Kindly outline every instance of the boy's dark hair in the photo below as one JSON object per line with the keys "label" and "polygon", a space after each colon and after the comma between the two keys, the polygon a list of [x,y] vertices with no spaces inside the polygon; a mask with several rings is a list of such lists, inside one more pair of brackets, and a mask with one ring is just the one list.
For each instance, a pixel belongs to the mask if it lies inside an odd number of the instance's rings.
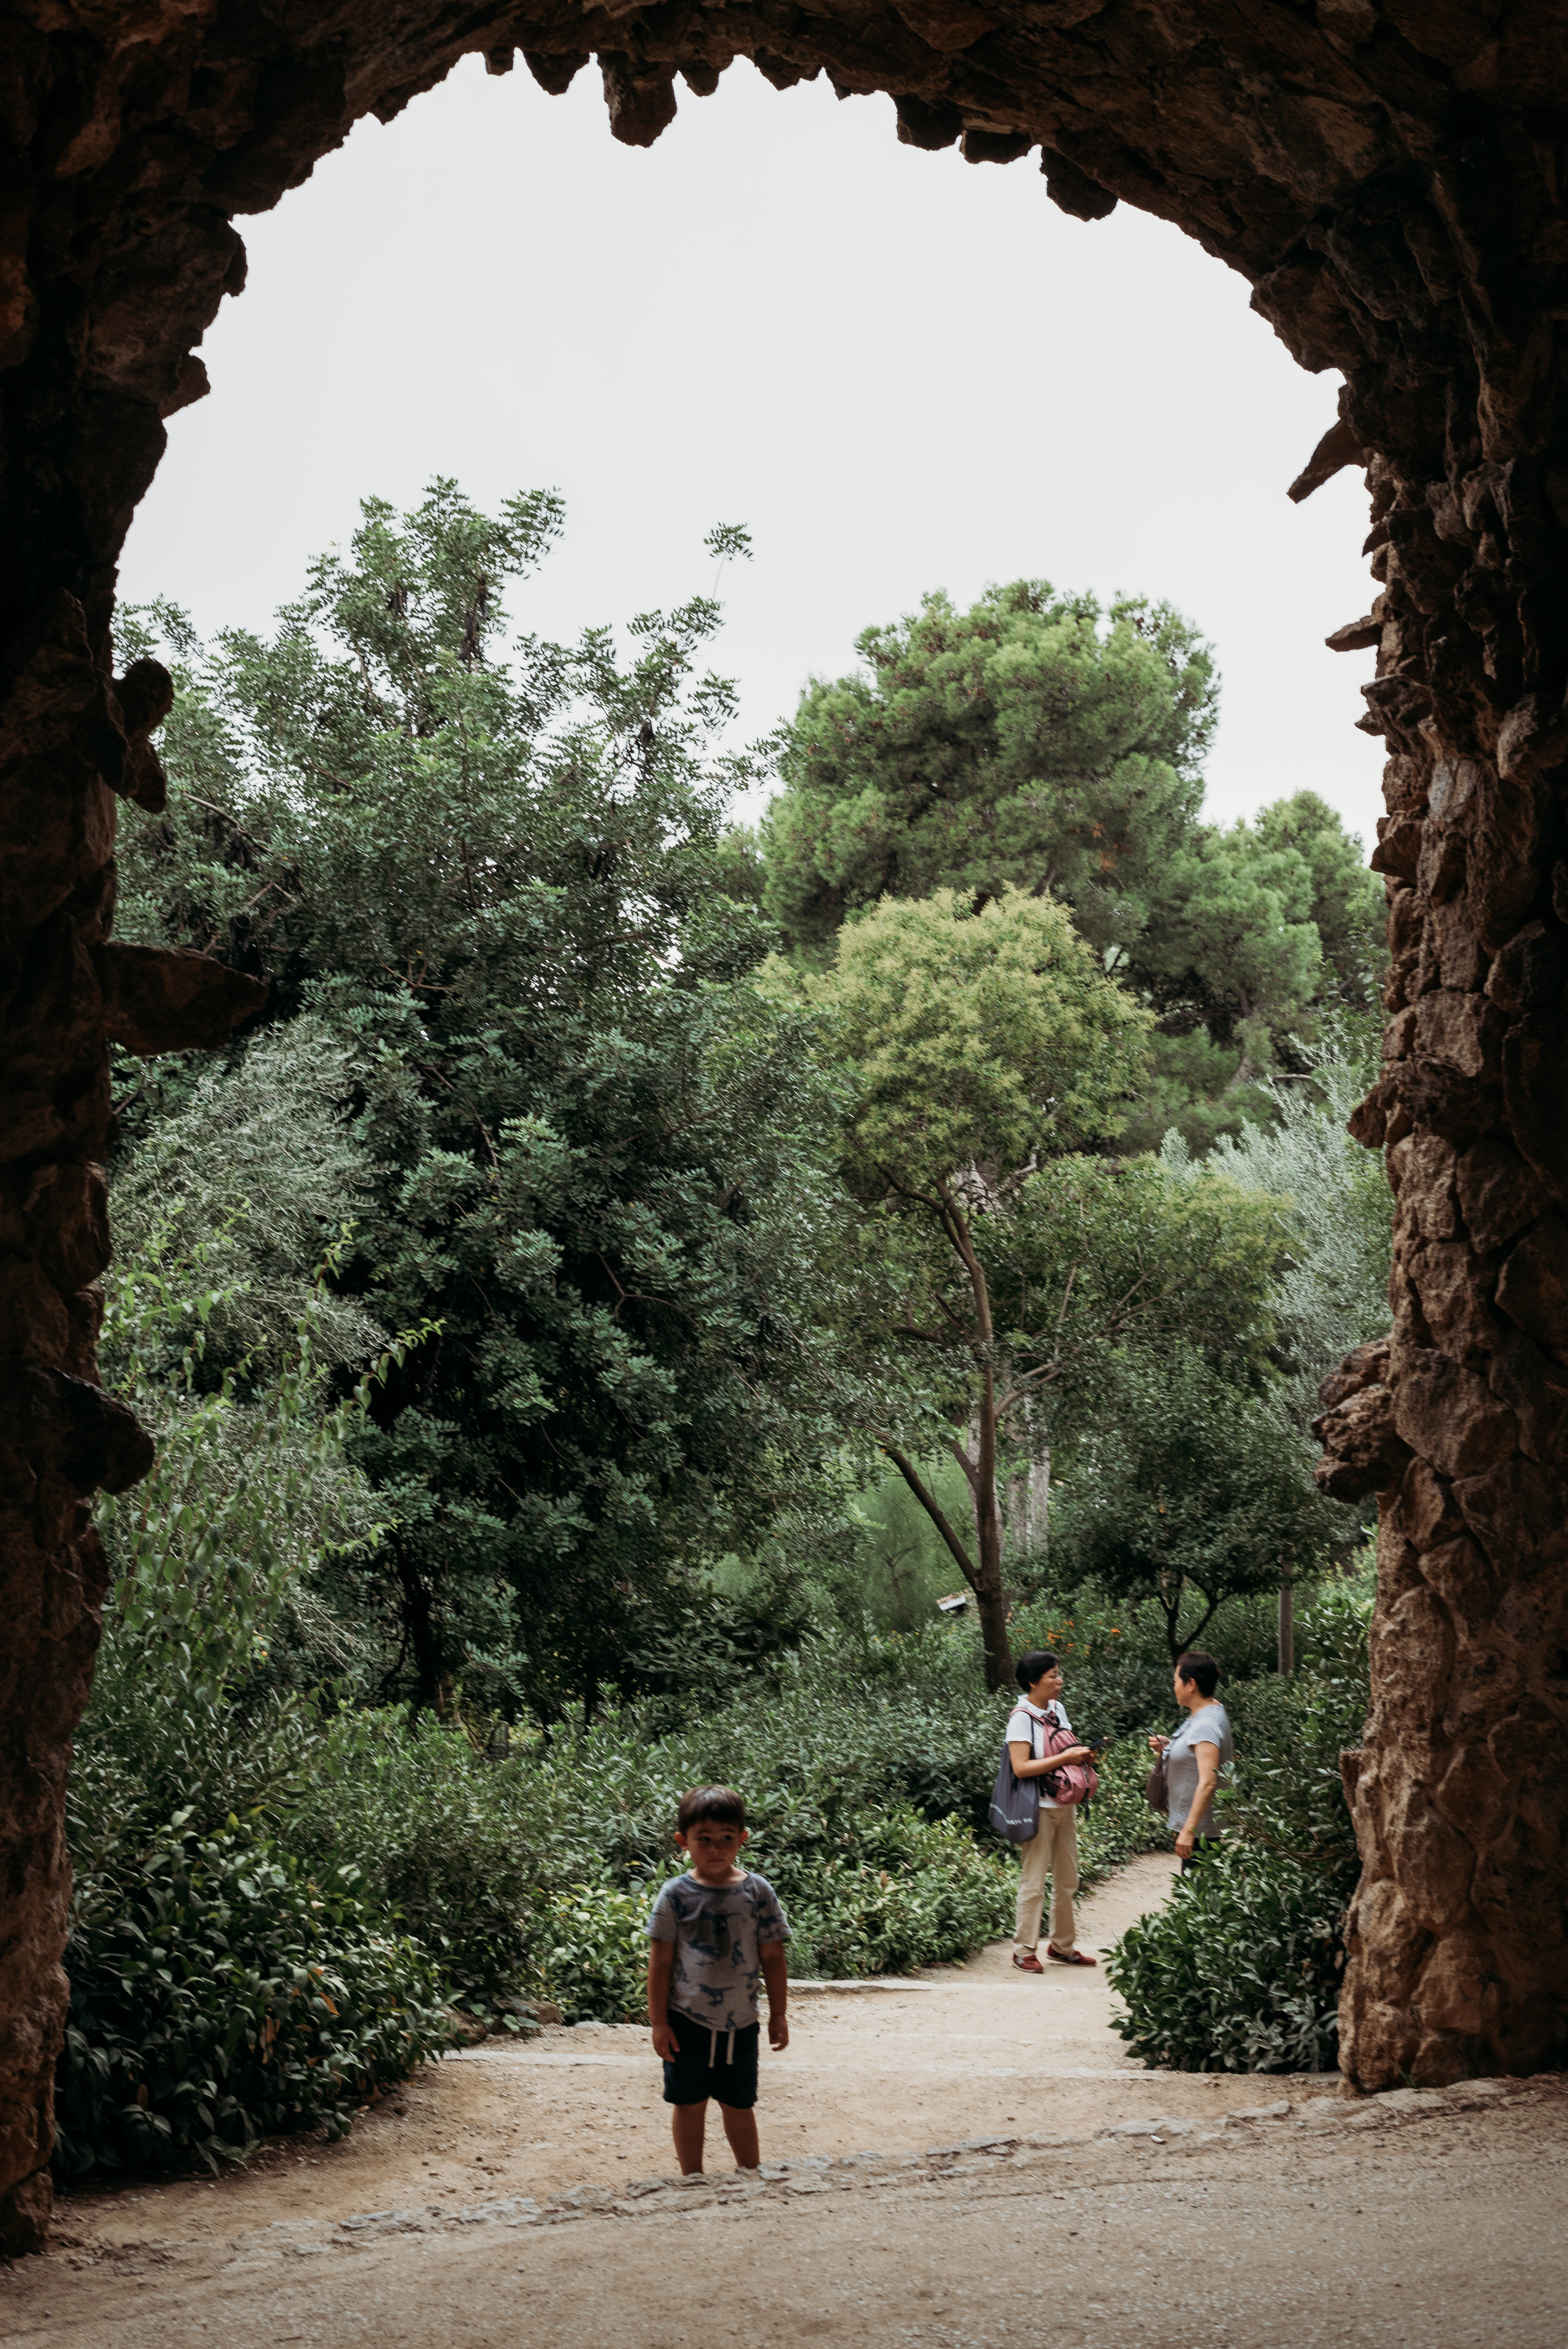
{"label": "boy's dark hair", "polygon": [[1221,1673],[1216,1660],[1205,1651],[1189,1651],[1179,1657],[1174,1669],[1181,1677],[1195,1684],[1203,1699],[1213,1698]]}
{"label": "boy's dark hair", "polygon": [[745,1798],[734,1789],[720,1785],[689,1789],[680,1799],[677,1816],[677,1830],[684,1835],[697,1822],[707,1821],[745,1829],[747,1823]]}
{"label": "boy's dark hair", "polygon": [[1029,1651],[1019,1658],[1016,1669],[1016,1675],[1020,1688],[1026,1692],[1047,1673],[1058,1666],[1059,1659],[1054,1651]]}

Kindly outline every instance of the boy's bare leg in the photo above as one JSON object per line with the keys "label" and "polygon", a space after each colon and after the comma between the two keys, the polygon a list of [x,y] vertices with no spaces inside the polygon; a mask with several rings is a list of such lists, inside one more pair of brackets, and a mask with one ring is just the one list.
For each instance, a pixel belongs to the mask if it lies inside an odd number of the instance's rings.
{"label": "boy's bare leg", "polygon": [[758,2136],[754,2108],[732,2108],[720,2102],[720,2110],[725,2133],[738,2168],[754,2170],[759,2164]]}
{"label": "boy's bare leg", "polygon": [[697,2104],[672,2106],[672,2120],[674,2141],[679,2171],[682,2176],[701,2172],[704,2167],[707,2100]]}

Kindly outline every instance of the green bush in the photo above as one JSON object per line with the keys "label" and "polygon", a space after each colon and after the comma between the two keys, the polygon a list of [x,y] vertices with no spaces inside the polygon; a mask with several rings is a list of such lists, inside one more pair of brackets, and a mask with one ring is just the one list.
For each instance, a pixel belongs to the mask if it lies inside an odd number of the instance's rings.
{"label": "green bush", "polygon": [[[923,1965],[958,1959],[1008,1929],[1016,1889],[1012,1875],[999,1856],[981,1850],[961,1820],[929,1823],[905,1811],[873,1817],[863,1838],[836,1852],[783,1856],[765,1868],[755,1848],[746,1854],[772,1882],[789,1916],[789,1969],[792,1975],[850,1978],[910,1971]],[[645,2013],[646,1923],[655,1888],[629,1891],[579,1884],[555,1894],[547,1904],[535,1952],[537,1990],[558,2003],[565,2022],[642,2020]]]}
{"label": "green bush", "polygon": [[929,1823],[904,1808],[867,1820],[862,1834],[844,1836],[840,1851],[791,1856],[764,1870],[781,1895],[790,1920],[789,1971],[799,1977],[855,1978],[911,1971],[924,1965],[958,1960],[1009,1928],[1016,1885],[1000,1850],[983,1850],[960,1817]]}
{"label": "green bush", "polygon": [[517,1990],[530,1964],[536,1935],[531,1914],[549,1871],[542,1868],[526,1795],[528,1765],[521,1762],[493,1764],[480,1758],[462,1734],[424,1716],[410,1729],[400,1713],[346,1713],[331,1725],[319,1744],[312,1784],[291,1808],[287,1832],[291,1847],[322,1867],[353,1866],[360,1871],[363,1895],[372,1906],[420,1940],[453,1990],[481,2002]]}
{"label": "green bush", "polygon": [[1099,1763],[1099,1787],[1079,1826],[1079,1880],[1087,1889],[1137,1853],[1169,1847],[1169,1832],[1161,1817],[1148,1806],[1145,1790],[1151,1758],[1143,1737],[1135,1735],[1109,1748]]}
{"label": "green bush", "polygon": [[1107,1959],[1108,1979],[1126,2010],[1113,2016],[1114,2026],[1145,2064],[1186,2071],[1285,2072],[1330,2070],[1337,2059],[1337,2003],[1345,1955],[1341,1923],[1355,1872],[1320,1868],[1239,1841],[1211,1856],[1173,1887],[1171,1901],[1130,1928]]}
{"label": "green bush", "polygon": [[590,2019],[612,2023],[645,2018],[648,1942],[644,1930],[652,1902],[644,1894],[599,1886],[579,1885],[553,1895],[545,1907],[533,1952],[539,1992],[555,2001],[566,2023]]}
{"label": "green bush", "polygon": [[[1009,1704],[980,1686],[974,1634],[934,1628],[916,1636],[825,1633],[781,1661],[772,1693],[737,1700],[699,1723],[652,1737],[634,1710],[493,1764],[481,1760],[459,1733],[428,1721],[412,1730],[393,1713],[346,1720],[329,1733],[313,1786],[289,1816],[289,1843],[324,1867],[350,1860],[365,1868],[366,1891],[438,1954],[447,1978],[484,1998],[516,1991],[552,1997],[571,2020],[642,2015],[645,1951],[640,1931],[658,1884],[684,1865],[671,1836],[679,1795],[694,1783],[733,1782],[746,1794],[753,1830],[746,1858],[776,1885],[791,1916],[793,1972],[861,1975],[959,1959],[1010,1925],[1016,1859],[984,1823]],[[1107,1755],[1100,1794],[1083,1825],[1079,1860],[1087,1884],[1164,1834],[1141,1795],[1148,1754],[1135,1738]]]}
{"label": "green bush", "polygon": [[56,2079],[57,2174],[67,2180],[103,2168],[150,2171],[241,2158],[263,2134],[325,2127],[331,2137],[344,2134],[353,2109],[447,2042],[435,1969],[411,1943],[379,1928],[343,1878],[315,1878],[264,1838],[235,1832],[200,1839],[173,1832],[130,1878],[89,1880],[80,1887],[66,1961],[72,1989],[65,2046]]}

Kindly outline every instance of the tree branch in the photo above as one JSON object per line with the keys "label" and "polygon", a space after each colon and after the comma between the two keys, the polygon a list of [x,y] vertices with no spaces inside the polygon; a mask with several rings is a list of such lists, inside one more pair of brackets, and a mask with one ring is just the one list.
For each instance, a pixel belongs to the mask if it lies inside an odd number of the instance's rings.
{"label": "tree branch", "polygon": [[894,1464],[953,1555],[968,1584],[978,1595],[980,1588],[977,1572],[945,1514],[907,1455],[892,1442],[882,1439],[879,1446]]}

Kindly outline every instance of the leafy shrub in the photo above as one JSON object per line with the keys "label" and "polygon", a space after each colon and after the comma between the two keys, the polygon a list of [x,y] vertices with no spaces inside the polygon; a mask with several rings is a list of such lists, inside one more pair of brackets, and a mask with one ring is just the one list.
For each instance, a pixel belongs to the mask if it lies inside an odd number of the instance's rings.
{"label": "leafy shrub", "polygon": [[1151,1757],[1142,1737],[1130,1737],[1109,1748],[1098,1764],[1100,1785],[1079,1829],[1079,1882],[1088,1888],[1138,1852],[1167,1848],[1169,1837],[1163,1819],[1148,1806],[1145,1789]]}
{"label": "leafy shrub", "polygon": [[1328,1583],[1317,1594],[1302,1624],[1303,1669],[1292,1679],[1271,1677],[1243,1684],[1231,1693],[1238,1758],[1237,1785],[1222,1799],[1227,1818],[1249,1840],[1316,1866],[1355,1867],[1357,1847],[1340,1772],[1340,1753],[1361,1744],[1369,1696],[1367,1642],[1372,1603],[1372,1577],[1370,1571]]}
{"label": "leafy shrub", "polygon": [[[857,1977],[899,1971],[958,1958],[1003,1931],[1011,1921],[1016,1885],[1003,1859],[981,1850],[961,1820],[929,1823],[906,1811],[875,1817],[860,1845],[829,1854],[787,1855],[766,1865],[756,1849],[748,1851],[780,1894],[790,1920],[789,1971],[797,1976]],[[653,1887],[631,1891],[580,1884],[554,1895],[548,1904],[535,1953],[539,1990],[560,2004],[564,2020],[641,2020],[645,2013],[646,1925]]]}
{"label": "leafy shrub", "polygon": [[[746,1793],[753,1831],[747,1858],[776,1884],[791,1915],[791,1971],[835,1975],[892,1971],[961,1957],[1009,1925],[1016,1860],[984,1824],[1008,1705],[981,1687],[974,1637],[934,1629],[913,1638],[825,1633],[780,1661],[773,1693],[751,1692],[696,1724],[652,1737],[634,1710],[494,1764],[481,1760],[460,1734],[426,1720],[412,1730],[394,1713],[346,1719],[330,1732],[314,1783],[290,1813],[288,1840],[323,1867],[347,1862],[364,1868],[366,1891],[438,1955],[448,1979],[486,1999],[517,1989],[552,1996],[573,2019],[641,2015],[645,1948],[640,1932],[657,1884],[683,1865],[671,1836],[679,1795],[691,1785],[727,1780]],[[1163,1835],[1141,1792],[1149,1757],[1136,1739],[1107,1755],[1100,1795],[1083,1827],[1079,1858],[1086,1884]]]}
{"label": "leafy shrub", "polygon": [[1318,1868],[1239,1841],[1210,1856],[1173,1887],[1170,1902],[1131,1926],[1107,1959],[1108,1979],[1127,2010],[1112,2016],[1114,2026],[1145,2064],[1188,2071],[1274,2072],[1331,2069],[1337,2057],[1337,2003],[1345,1955],[1341,1923],[1355,1871]]}
{"label": "leafy shrub", "polygon": [[555,1895],[547,1905],[534,1951],[541,1992],[555,2001],[566,2023],[591,2019],[611,2023],[643,2019],[646,2013],[646,1972],[648,1944],[644,1930],[652,1902],[645,1894],[581,1884]]}
{"label": "leafy shrub", "polygon": [[924,1965],[957,1960],[1009,1928],[1016,1897],[1016,1879],[1000,1851],[981,1850],[961,1818],[927,1822],[907,1810],[876,1817],[841,1853],[796,1859],[769,1871],[790,1916],[789,1971],[799,1976],[850,1978],[908,1972]]}
{"label": "leafy shrub", "polygon": [[424,1715],[411,1729],[398,1713],[345,1713],[320,1741],[313,1785],[292,1806],[287,1834],[292,1847],[322,1867],[352,1866],[359,1871],[365,1899],[416,1938],[437,1961],[451,1988],[486,2001],[517,1989],[534,1952],[533,1909],[543,1876],[526,1796],[526,1764],[486,1764],[463,1736]]}
{"label": "leafy shrub", "polygon": [[72,1997],[56,2090],[57,2174],[67,2179],[101,2168],[154,2170],[241,2158],[263,2133],[321,2127],[343,2135],[352,2110],[447,2041],[434,1967],[409,1941],[381,1930],[342,1878],[315,1879],[266,1839],[235,1832],[203,1839],[174,1833],[132,1878],[90,1880],[80,1888],[67,1957]]}

